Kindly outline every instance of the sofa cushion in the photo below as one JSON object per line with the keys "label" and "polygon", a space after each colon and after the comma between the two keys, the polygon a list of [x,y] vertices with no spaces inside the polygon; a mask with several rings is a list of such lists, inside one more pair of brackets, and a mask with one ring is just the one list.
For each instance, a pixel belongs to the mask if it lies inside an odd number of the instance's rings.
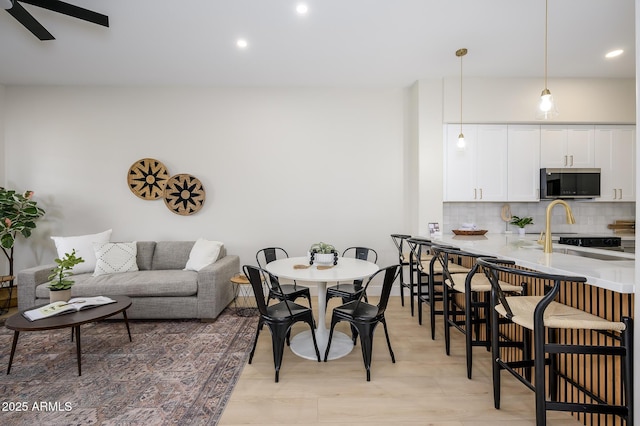
{"label": "sofa cushion", "polygon": [[137,264],[139,270],[151,270],[152,266],[152,261],[155,248],[155,241],[137,241]]}
{"label": "sofa cushion", "polygon": [[[197,272],[180,270],[163,270],[161,271],[141,271],[102,275],[95,277],[90,274],[73,275],[72,279],[76,282],[72,287],[72,296],[102,296],[125,295],[131,297],[184,297],[197,295]],[[36,297],[41,298],[49,298],[48,283],[39,285],[36,289]]]}
{"label": "sofa cushion", "polygon": [[137,260],[136,262],[137,246],[134,241],[129,243],[94,243],[95,254],[97,261],[93,276],[97,276],[106,274],[119,273],[138,271]]}
{"label": "sofa cushion", "polygon": [[223,243],[218,241],[210,241],[200,237],[193,246],[190,252],[189,258],[184,269],[189,270],[197,271],[209,265],[217,260]]}
{"label": "sofa cushion", "polygon": [[58,258],[63,259],[66,253],[70,253],[75,249],[77,257],[80,257],[85,261],[74,266],[72,270],[73,274],[80,274],[94,271],[96,263],[96,258],[94,250],[93,243],[105,243],[110,241],[112,230],[108,230],[97,234],[65,237],[53,236],[51,237],[56,246]]}
{"label": "sofa cushion", "polygon": [[190,252],[195,242],[196,241],[158,241],[156,244],[153,256],[152,265],[152,269],[155,270],[184,269],[188,260]]}

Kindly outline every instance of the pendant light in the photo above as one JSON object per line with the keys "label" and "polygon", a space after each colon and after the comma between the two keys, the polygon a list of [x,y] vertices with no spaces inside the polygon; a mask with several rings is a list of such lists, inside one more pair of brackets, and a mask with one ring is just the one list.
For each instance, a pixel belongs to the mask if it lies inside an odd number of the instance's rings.
{"label": "pendant light", "polygon": [[467,54],[468,50],[465,48],[461,48],[456,51],[456,56],[460,58],[460,132],[458,138],[457,145],[457,149],[462,150],[466,149],[466,144],[463,132],[462,131],[462,96],[463,92],[462,87],[462,58]]}
{"label": "pendant light", "polygon": [[555,118],[559,114],[552,95],[547,86],[547,61],[548,53],[547,49],[548,41],[548,0],[545,0],[545,27],[544,50],[544,88],[539,99],[536,114],[536,118],[545,120]]}

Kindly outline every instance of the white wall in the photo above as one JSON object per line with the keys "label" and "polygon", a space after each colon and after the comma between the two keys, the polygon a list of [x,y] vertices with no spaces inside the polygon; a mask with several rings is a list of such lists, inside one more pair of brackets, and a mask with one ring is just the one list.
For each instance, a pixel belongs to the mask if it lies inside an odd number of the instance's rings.
{"label": "white wall", "polygon": [[[593,123],[616,124],[635,124],[635,79],[571,79],[549,79],[548,87],[558,105],[559,115],[553,123]],[[469,78],[463,77],[462,123],[540,123],[535,117],[535,111],[544,83],[541,79],[519,78]],[[444,102],[443,123],[460,123],[460,80],[459,76],[444,79]]]}
{"label": "white wall", "polygon": [[5,169],[4,164],[5,166],[5,142],[5,125],[4,127],[5,119],[5,86],[0,85],[0,185],[4,185]]}
{"label": "white wall", "polygon": [[444,176],[443,161],[443,118],[442,114],[443,108],[443,79],[424,79],[419,81],[419,91],[420,95],[419,110],[420,117],[419,124],[419,139],[420,143],[419,156],[419,213],[417,229],[413,229],[413,234],[428,235],[428,223],[432,222],[443,223],[443,180]]}
{"label": "white wall", "polygon": [[[404,193],[406,150],[403,109],[407,106],[403,89],[354,90],[342,89],[253,89],[46,87],[8,87],[5,94],[6,178],[8,186],[21,190],[30,189],[47,213],[31,238],[18,244],[16,270],[52,260],[55,254],[49,235],[78,235],[113,228],[113,240],[189,240],[202,237],[224,241],[229,252],[240,255],[241,263],[254,263],[256,249],[272,245],[284,246],[292,255],[303,255],[310,244],[322,240],[343,249],[351,245],[366,245],[379,251],[381,266],[397,262],[397,253],[388,234],[404,231],[406,216],[401,207],[409,197]],[[190,173],[202,181],[208,196],[202,210],[192,216],[179,216],[169,211],[162,201],[143,201],[127,188],[127,171],[134,162],[147,156],[164,162],[171,174]]]}

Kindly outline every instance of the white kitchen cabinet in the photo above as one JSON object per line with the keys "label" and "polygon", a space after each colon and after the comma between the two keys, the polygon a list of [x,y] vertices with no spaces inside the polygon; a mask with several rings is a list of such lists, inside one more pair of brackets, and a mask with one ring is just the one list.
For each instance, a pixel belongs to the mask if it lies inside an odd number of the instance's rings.
{"label": "white kitchen cabinet", "polygon": [[595,146],[594,142],[595,130],[593,125],[573,125],[569,126],[557,125],[545,125],[541,126],[540,149],[540,167],[545,168],[590,168],[594,167]]}
{"label": "white kitchen cabinet", "polygon": [[539,201],[540,176],[540,125],[508,125],[508,171],[507,175],[508,201]]}
{"label": "white kitchen cabinet", "polygon": [[445,157],[444,201],[503,201],[507,199],[507,125],[463,125],[462,130],[465,136],[466,147],[462,150],[457,147],[458,136],[460,132],[460,125],[451,124],[446,126]]}
{"label": "white kitchen cabinet", "polygon": [[601,168],[601,197],[595,200],[599,201],[631,202],[635,200],[635,126],[595,126],[595,167]]}

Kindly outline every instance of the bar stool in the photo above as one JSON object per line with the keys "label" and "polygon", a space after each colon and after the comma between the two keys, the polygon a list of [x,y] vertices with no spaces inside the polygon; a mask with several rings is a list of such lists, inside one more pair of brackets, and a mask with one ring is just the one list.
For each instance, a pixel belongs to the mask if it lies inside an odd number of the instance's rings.
{"label": "bar stool", "polygon": [[410,278],[409,283],[411,303],[411,315],[414,316],[414,297],[417,297],[419,306],[419,324],[422,325],[422,317],[421,302],[429,300],[429,281],[428,266],[425,268],[423,261],[428,263],[433,257],[429,252],[430,240],[419,238],[409,238],[405,240],[410,251],[409,256],[409,268]]}
{"label": "bar stool", "polygon": [[[491,283],[493,384],[495,408],[500,408],[500,372],[506,370],[535,392],[536,408],[536,425],[545,426],[547,410],[616,415],[625,420],[627,425],[633,425],[633,330],[631,318],[623,316],[620,322],[610,321],[584,311],[556,301],[561,286],[583,285],[587,280],[583,277],[555,275],[515,268],[513,262],[480,257],[476,260]],[[598,374],[595,380],[603,378],[615,382],[613,376],[619,375],[622,380],[622,388],[617,401],[609,395],[599,395],[597,386],[570,377],[570,372],[562,370],[568,365],[567,357],[560,358],[566,362],[560,363],[559,359],[562,354],[571,356],[570,363],[595,357],[600,361],[619,362],[619,374],[614,364],[612,369],[615,373],[610,376]],[[534,359],[514,360],[503,359],[501,350],[502,342],[497,322],[499,317],[505,318],[525,331],[522,338],[527,339],[533,335]],[[498,275],[505,280],[542,280],[545,284],[545,295],[507,297],[498,284]],[[534,367],[534,382],[522,376],[517,369]],[[570,393],[565,390],[565,400],[560,401],[558,395],[560,380],[571,389]],[[559,330],[568,330],[574,334],[560,334]],[[585,397],[581,400],[575,395],[577,391]],[[610,340],[613,344],[601,344],[603,340]],[[545,375],[545,366],[548,366],[548,379]],[[572,336],[579,331],[585,335]],[[548,385],[549,400],[545,392]]]}
{"label": "bar stool", "polygon": [[[431,258],[427,260],[423,259],[420,263],[420,267],[429,278],[428,285],[428,293],[423,293],[418,295],[418,308],[419,324],[422,324],[422,303],[428,303],[430,312],[430,318],[431,338],[435,341],[435,329],[436,315],[444,315],[444,302],[442,308],[438,309],[435,303],[444,301],[443,277],[444,269],[441,263],[437,261],[437,257],[433,253],[433,242],[429,241],[421,244],[431,252]],[[447,268],[450,273],[458,273],[467,274],[471,269],[460,264],[462,257],[455,256],[447,259]],[[441,247],[448,247],[455,250],[460,250],[456,247],[450,246],[438,245]]]}
{"label": "bar stool", "polygon": [[[402,234],[390,234],[391,238],[398,250],[398,264],[400,265],[399,274],[399,278],[401,301],[401,306],[405,307],[404,298],[404,289],[407,288],[409,292],[410,298],[413,298],[412,293],[412,288],[410,282],[405,281],[404,269],[409,266],[409,259],[411,255],[410,251],[405,253],[404,248],[405,240],[406,240],[412,237],[410,235]],[[413,303],[411,303],[411,315],[414,315]]]}
{"label": "bar stool", "polygon": [[[489,351],[491,347],[490,306],[490,298],[491,284],[483,273],[476,274],[479,268],[476,259],[482,255],[450,247],[433,244],[431,249],[443,272],[443,303],[445,350],[446,354],[450,356],[450,328],[454,327],[465,335],[465,341],[467,372],[467,378],[472,379],[473,346],[483,346]],[[454,257],[463,257],[472,261],[473,265],[469,272],[452,272],[457,264],[448,261]],[[525,285],[512,285],[499,280],[500,286],[503,292],[514,293],[522,293]],[[465,303],[461,304],[457,295],[461,295]],[[485,328],[483,335],[480,326],[484,324]]]}

